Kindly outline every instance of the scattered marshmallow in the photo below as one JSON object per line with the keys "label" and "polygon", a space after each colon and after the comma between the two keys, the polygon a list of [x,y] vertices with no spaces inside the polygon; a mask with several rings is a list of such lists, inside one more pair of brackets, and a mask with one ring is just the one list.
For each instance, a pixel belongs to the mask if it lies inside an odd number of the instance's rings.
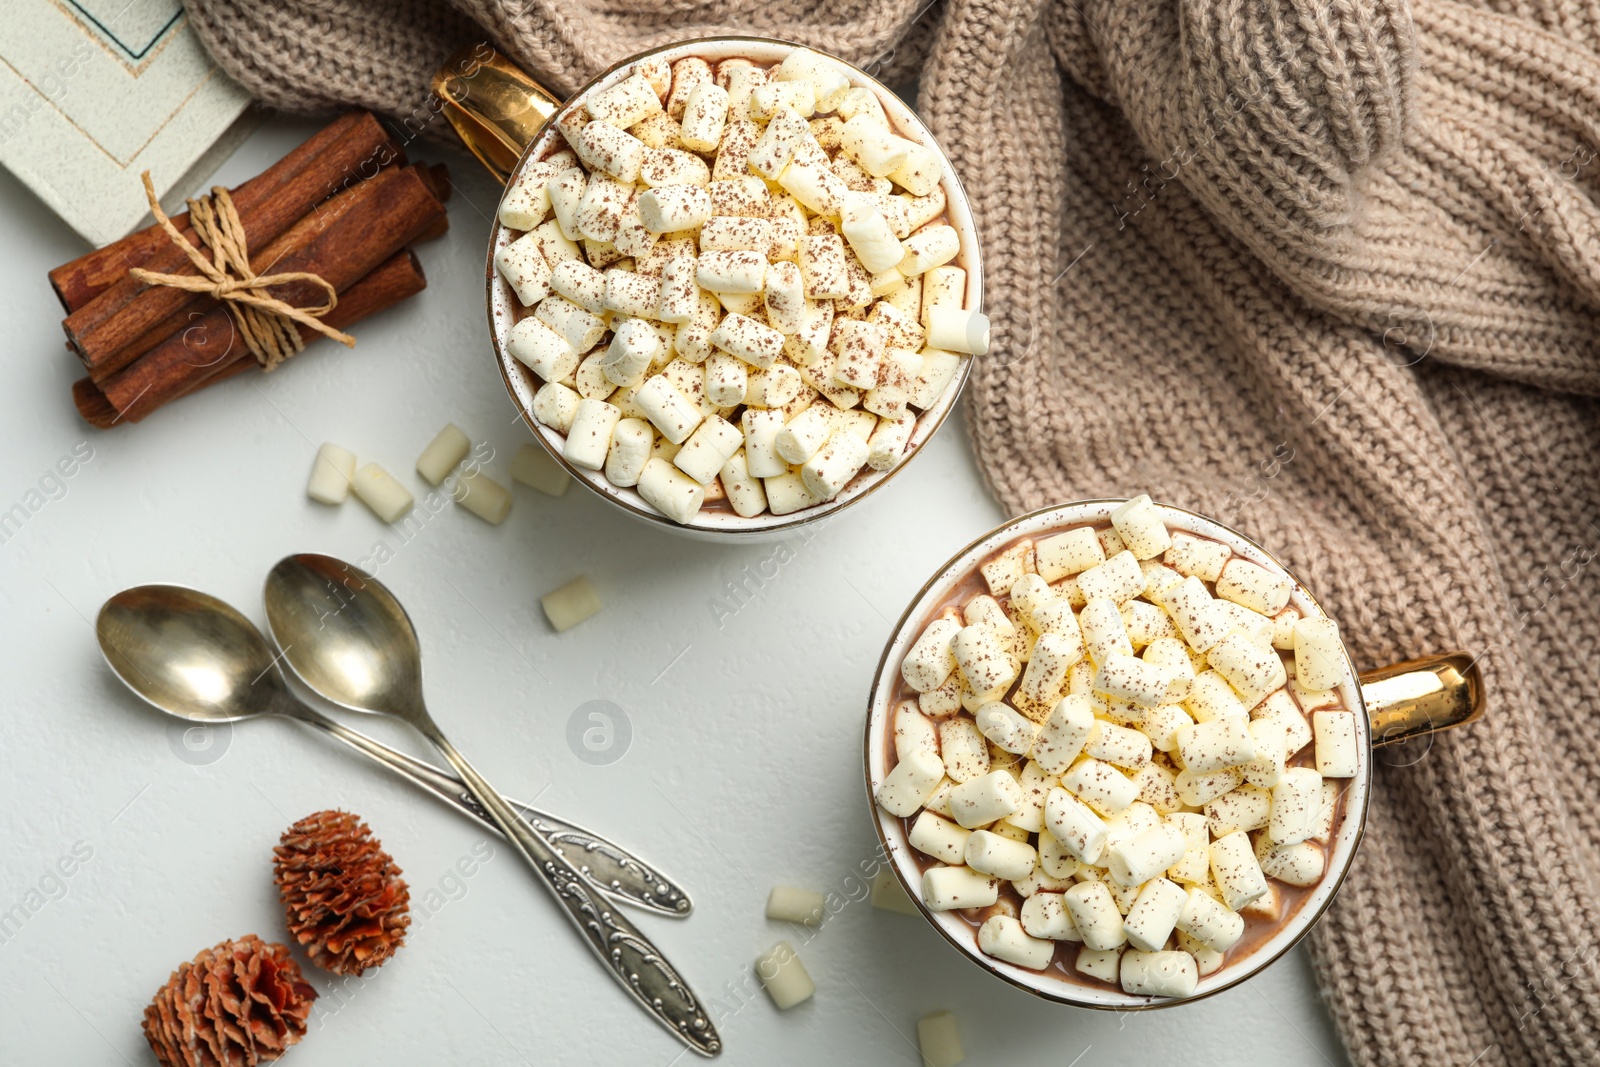
{"label": "scattered marshmallow", "polygon": [[815,992],[815,985],[792,946],[787,941],[780,941],[770,950],[757,958],[754,966],[759,979],[778,1009],[787,1010],[811,998]]}
{"label": "scattered marshmallow", "polygon": [[306,494],[314,501],[332,506],[340,505],[347,497],[355,475],[357,459],[355,453],[331,443],[325,443],[318,448]]}
{"label": "scattered marshmallow", "polygon": [[598,613],[601,609],[601,603],[597,593],[586,577],[580,576],[541,597],[541,606],[552,627],[558,632],[563,632]]}
{"label": "scattered marshmallow", "polygon": [[774,886],[769,894],[765,910],[766,918],[814,926],[820,925],[824,916],[824,895],[817,891],[785,886]]}

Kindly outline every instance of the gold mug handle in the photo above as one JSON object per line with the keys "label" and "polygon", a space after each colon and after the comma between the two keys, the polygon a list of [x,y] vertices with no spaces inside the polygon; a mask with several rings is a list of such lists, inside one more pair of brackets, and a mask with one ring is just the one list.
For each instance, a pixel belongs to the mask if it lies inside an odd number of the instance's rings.
{"label": "gold mug handle", "polygon": [[480,42],[460,49],[434,74],[430,87],[441,100],[443,113],[467,148],[504,185],[524,151],[563,102],[489,45]]}
{"label": "gold mug handle", "polygon": [[1419,736],[1459,726],[1480,717],[1484,704],[1483,681],[1475,658],[1464,651],[1412,660],[1360,674],[1361,693],[1368,713],[1373,747],[1399,743]]}

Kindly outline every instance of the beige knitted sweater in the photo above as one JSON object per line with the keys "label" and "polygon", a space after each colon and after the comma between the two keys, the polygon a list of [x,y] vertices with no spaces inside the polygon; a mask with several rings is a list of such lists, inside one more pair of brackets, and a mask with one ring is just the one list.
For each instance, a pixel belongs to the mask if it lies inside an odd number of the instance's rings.
{"label": "beige knitted sweater", "polygon": [[1480,655],[1491,706],[1478,725],[1382,755],[1365,842],[1350,878],[1312,939],[1319,980],[1354,1061],[1363,1064],[1594,1064],[1600,1061],[1600,752],[1595,649],[1600,623],[1594,559],[1600,539],[1600,357],[1594,332],[1600,278],[1600,9],[1592,0],[1204,0],[452,0],[453,9],[424,0],[185,0],[198,31],[230,72],[270,104],[306,112],[357,104],[404,117],[426,107],[427,75],[457,45],[487,37],[563,91],[643,46],[721,29],[779,35],[830,50],[894,81],[922,68],[919,107],[962,172],[986,246],[986,290],[997,343],[973,376],[968,407],[976,451],[996,496],[1014,512],[1068,499],[1141,491],[1213,515],[1276,548],[1330,607],[1364,666],[1460,647]]}

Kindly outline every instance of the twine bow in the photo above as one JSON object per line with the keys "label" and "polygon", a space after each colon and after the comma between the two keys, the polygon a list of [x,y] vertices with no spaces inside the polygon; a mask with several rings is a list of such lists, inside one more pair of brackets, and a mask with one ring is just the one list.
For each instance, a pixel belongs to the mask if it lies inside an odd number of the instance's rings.
{"label": "twine bow", "polygon": [[[330,283],[314,273],[299,271],[257,276],[251,268],[243,227],[227,189],[217,186],[206,196],[188,200],[191,226],[213,258],[209,260],[194,244],[186,240],[160,207],[148,170],[141,175],[152,215],[177,247],[183,250],[200,274],[178,275],[133,268],[129,274],[143,282],[211,296],[227,307],[248,350],[268,372],[305,347],[296,324],[302,324],[352,348],[356,339],[319,320],[337,306],[337,292]],[[327,302],[319,307],[299,308],[268,295],[268,287],[306,281],[325,290]]]}

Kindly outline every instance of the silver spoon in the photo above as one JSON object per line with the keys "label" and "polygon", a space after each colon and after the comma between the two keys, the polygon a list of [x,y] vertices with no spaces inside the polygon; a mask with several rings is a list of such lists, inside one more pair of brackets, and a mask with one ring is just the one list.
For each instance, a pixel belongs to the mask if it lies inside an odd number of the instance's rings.
{"label": "silver spoon", "polygon": [[710,1057],[721,1053],[722,1043],[704,1006],[659,950],[622,914],[591,892],[571,863],[540,839],[449,741],[426,710],[423,699],[420,645],[412,622],[391,592],[372,576],[334,558],[317,554],[289,555],[273,567],[266,580],[264,594],[269,631],[296,675],[323,698],[352,710],[389,715],[409,724],[439,749],[506,836],[538,874],[614,980],[667,1029],[695,1051]]}
{"label": "silver spoon", "polygon": [[[316,711],[294,695],[277,665],[271,645],[248,619],[225,602],[202,592],[176,585],[145,585],[118,592],[101,607],[96,627],[100,647],[111,668],[136,694],[161,711],[195,723],[229,723],[266,715],[280,715],[314,726],[433,793],[498,834],[498,827],[452,774],[352,730]],[[517,801],[508,799],[553,848],[570,858],[589,884],[617,900],[675,918],[688,915],[693,905],[684,891],[645,862],[598,835]]]}

